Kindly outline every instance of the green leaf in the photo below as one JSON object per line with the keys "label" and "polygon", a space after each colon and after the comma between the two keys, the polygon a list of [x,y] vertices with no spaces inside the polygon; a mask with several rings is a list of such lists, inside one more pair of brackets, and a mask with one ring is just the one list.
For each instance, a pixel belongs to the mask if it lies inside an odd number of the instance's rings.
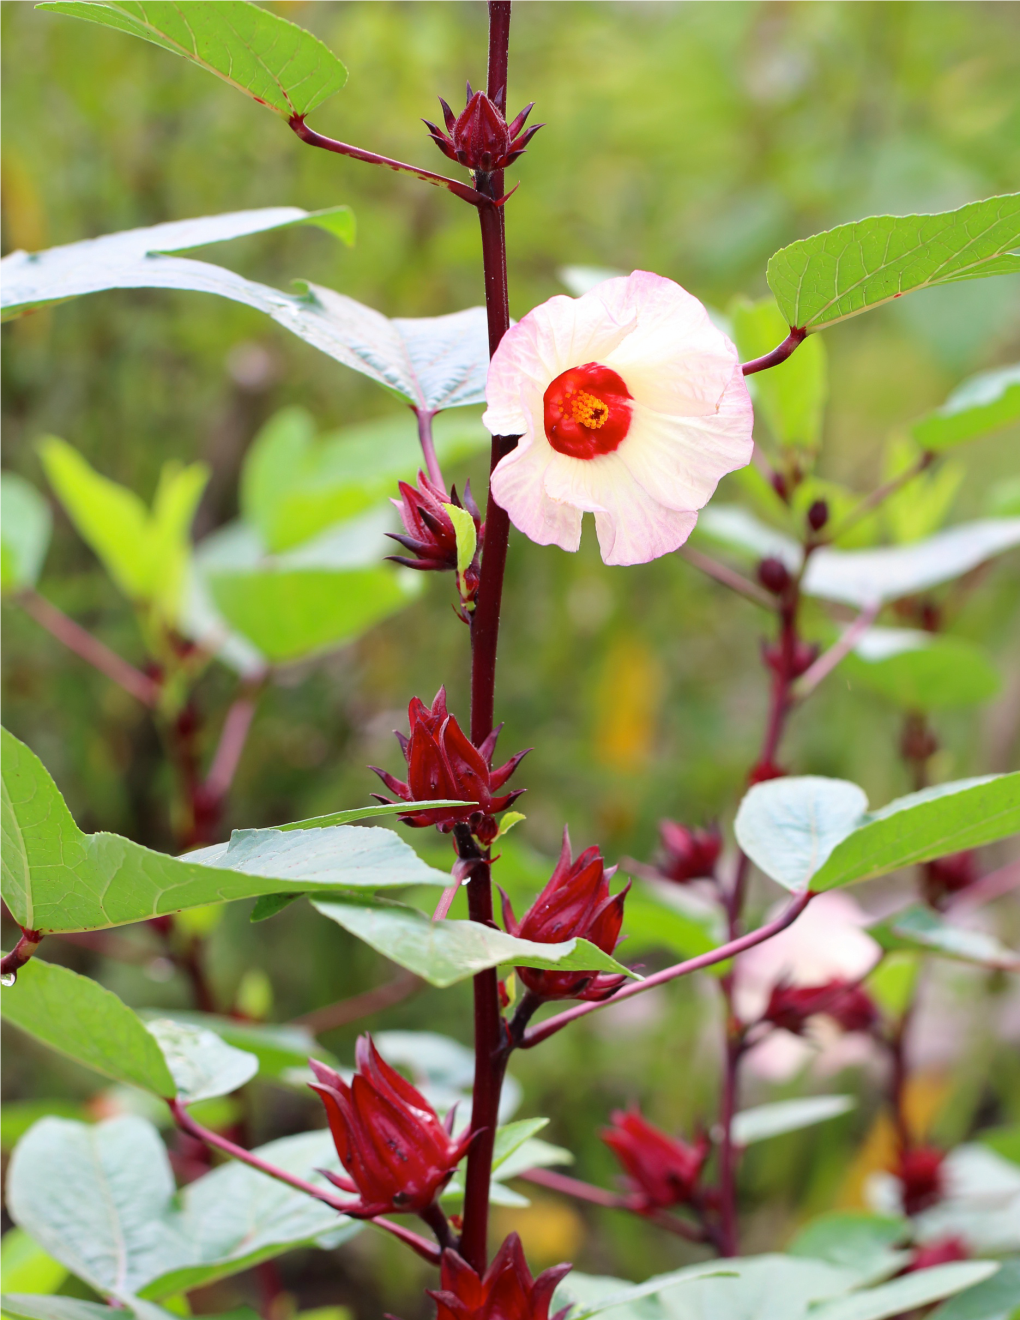
{"label": "green leaf", "polygon": [[887,950],[915,949],[938,954],[956,960],[996,969],[1020,971],[1020,956],[988,933],[953,925],[941,915],[922,905],[914,905],[869,928],[869,933]]}
{"label": "green leaf", "polygon": [[30,1235],[20,1228],[14,1228],[5,1233],[0,1244],[0,1267],[5,1287],[15,1292],[33,1294],[51,1294],[59,1288],[67,1276],[67,1269],[41,1248]]}
{"label": "green leaf", "polygon": [[[52,1116],[88,1121],[90,1115],[85,1103],[52,1100],[9,1100],[0,1108],[0,1148],[5,1155],[10,1153],[14,1146],[31,1126],[43,1117]],[[0,1004],[2,1004],[2,992],[0,992]]]}
{"label": "green leaf", "polygon": [[255,1055],[229,1045],[215,1032],[204,1026],[160,1017],[147,1023],[147,1030],[155,1038],[173,1077],[178,1096],[186,1105],[232,1093],[258,1073],[259,1061]]}
{"label": "green leaf", "polygon": [[1020,256],[1011,255],[1020,245],[1020,193],[975,202],[950,212],[930,215],[875,216],[841,226],[794,243],[778,251],[768,262],[767,279],[788,326],[817,331],[915,290],[961,280],[1020,271]]}
{"label": "green leaf", "polygon": [[[821,442],[824,408],[828,392],[826,352],[822,340],[808,338],[784,363],[747,379],[758,411],[763,415],[774,438],[780,445],[815,450]],[[789,329],[773,298],[753,302],[738,298],[729,308],[736,343],[741,357],[745,361],[767,354],[787,337]]]}
{"label": "green leaf", "polygon": [[732,1125],[733,1139],[738,1145],[743,1146],[820,1123],[848,1112],[856,1106],[856,1098],[846,1095],[807,1097],[762,1105],[735,1114]]}
{"label": "green leaf", "polygon": [[[3,896],[16,921],[26,928],[45,932],[90,930],[131,923],[183,909],[278,892],[303,892],[314,887],[409,884],[448,884],[448,876],[428,868],[392,830],[343,826],[316,832],[241,831],[227,844],[200,851],[206,864],[159,854],[113,834],[85,835],[78,829],[52,779],[32,751],[3,729]],[[273,876],[270,857],[279,857],[284,876]]]}
{"label": "green leaf", "polygon": [[0,481],[0,585],[4,591],[33,587],[40,574],[49,544],[52,528],[52,516],[46,499],[28,482],[11,472],[4,472]]}
{"label": "green leaf", "polygon": [[738,843],[759,868],[789,890],[798,893],[809,887],[816,892],[871,878],[900,868],[1007,837],[1020,830],[1020,773],[951,782],[897,799],[875,813],[866,812],[867,798],[857,784],[811,776],[776,779],[754,786],[743,799],[734,824]]}
{"label": "green leaf", "polygon": [[246,279],[225,268],[163,253],[303,221],[313,222],[313,217],[294,208],[273,208],[268,212],[244,212],[129,231],[36,254],[12,253],[0,263],[3,280],[0,301],[6,315],[18,315],[42,305],[112,288],[156,288],[183,289],[214,294],[258,309],[314,347],[387,388],[416,407],[428,411],[484,403],[489,358],[485,308],[477,307],[435,318],[390,318],[335,291],[309,284],[293,295]]}
{"label": "green leaf", "polygon": [[898,952],[884,957],[878,966],[868,977],[865,983],[867,991],[886,1014],[897,1018],[903,1014],[912,1000],[921,963],[920,957],[916,953]]}
{"label": "green leaf", "polygon": [[471,921],[453,920],[433,921],[414,908],[384,900],[369,902],[353,895],[347,901],[317,900],[312,905],[321,913],[390,959],[437,987],[446,987],[488,968],[508,964],[558,970],[609,971],[636,976],[610,956],[583,939],[571,939],[560,943],[542,944],[518,938]]}
{"label": "green leaf", "polygon": [[492,1167],[494,1173],[524,1144],[547,1126],[550,1121],[546,1118],[537,1118],[520,1120],[502,1126],[497,1129],[493,1150]]}
{"label": "green leaf", "polygon": [[[900,544],[918,541],[935,533],[944,525],[966,473],[966,468],[962,463],[945,460],[918,473],[885,500],[881,507],[881,519],[893,541]],[[912,469],[916,469],[924,453],[909,435],[894,435],[887,444],[883,467],[883,482],[890,482],[901,478]],[[877,523],[877,515],[873,515],[864,522]]]}
{"label": "green leaf", "polygon": [[[0,1299],[3,1316],[16,1320],[111,1320],[111,1308],[106,1305],[68,1296],[44,1296],[20,1293],[4,1293]],[[126,1314],[133,1314],[139,1320],[170,1320],[170,1313],[147,1303],[136,1304],[133,1299],[126,1299]],[[212,1316],[208,1320],[218,1320]]]}
{"label": "green leaf", "polygon": [[852,682],[859,683],[909,711],[922,711],[982,703],[995,696],[1001,687],[1000,675],[984,651],[966,639],[909,629],[871,628],[863,635],[842,664],[842,671]]}
{"label": "green leaf", "polygon": [[931,1320],[1016,1320],[1020,1303],[1020,1258],[1002,1261],[999,1271],[989,1278],[958,1293],[939,1307],[932,1315]]}
{"label": "green leaf", "polygon": [[1020,364],[1013,364],[971,377],[958,386],[941,406],[914,423],[910,434],[923,451],[939,452],[1010,425],[1020,419]]}
{"label": "green leaf", "polygon": [[1000,1268],[997,1262],[974,1261],[941,1265],[917,1271],[876,1287],[825,1303],[812,1311],[812,1320],[882,1320],[908,1312],[957,1293],[989,1278]]}
{"label": "green leaf", "polygon": [[[179,1010],[169,1014],[159,1011],[158,1017],[214,1034],[229,1046],[256,1058],[260,1077],[278,1077],[288,1068],[305,1066],[310,1056],[331,1063],[335,1062],[329,1052],[319,1045],[310,1031],[295,1024],[255,1023],[204,1013]],[[142,1016],[147,1019],[158,1015],[154,1012],[143,1011]]]}
{"label": "green leaf", "polygon": [[[549,1121],[543,1117],[502,1125],[497,1130],[493,1154],[490,1199],[491,1203],[522,1208],[531,1203],[524,1197],[502,1186],[505,1181],[514,1178],[529,1169],[537,1167],[549,1167],[572,1163],[574,1158],[569,1151],[534,1138],[534,1134],[546,1127]],[[464,1195],[464,1163],[442,1193],[442,1201],[460,1201]]]}
{"label": "green leaf", "polygon": [[[90,1126],[54,1119],[42,1120],[24,1138],[13,1155],[8,1176],[8,1202],[13,1218],[71,1271],[101,1293],[121,1300],[140,1293],[155,1301],[238,1272],[294,1246],[308,1244],[339,1226],[350,1237],[361,1225],[346,1223],[330,1207],[242,1164],[230,1162],[190,1184],[177,1196],[164,1145],[152,1124],[130,1116]],[[318,1131],[270,1143],[256,1152],[261,1157],[320,1186],[328,1185],[315,1166],[340,1169],[328,1132]]]}
{"label": "green leaf", "polygon": [[217,4],[181,4],[149,0],[51,0],[36,7],[76,17],[134,35],[193,62],[284,117],[305,116],[343,87],[348,74],[344,65],[317,37],[287,20],[244,0],[217,0]]}
{"label": "green leaf", "polygon": [[135,493],[95,472],[82,456],[67,443],[51,435],[39,444],[39,452],[47,477],[83,539],[93,549],[120,590],[132,601],[156,604],[169,622],[176,621],[190,548],[190,526],[210,474],[204,463],[182,468],[174,461],[163,466],[151,513]]}
{"label": "green leaf", "polygon": [[266,920],[274,916],[300,898],[304,896],[303,894],[271,894],[258,897],[250,913],[250,922],[255,923]]}
{"label": "green leaf", "polygon": [[722,943],[725,937],[723,916],[716,905],[709,903],[687,889],[667,881],[643,880],[628,896],[624,916],[624,932],[626,936],[628,956],[648,951],[665,949],[684,959],[709,951]]}
{"label": "green leaf", "polygon": [[[416,420],[405,408],[398,414],[317,437],[314,419],[303,408],[288,408],[273,416],[259,432],[246,456],[241,477],[241,509],[244,519],[258,530],[268,550],[276,553],[296,546],[337,523],[364,512],[390,495],[397,480],[413,481],[423,461]],[[432,436],[440,463],[447,466],[475,453],[487,452],[490,440],[477,415],[460,413],[435,417]]]}
{"label": "green leaf", "polygon": [[786,1249],[788,1254],[825,1260],[831,1264],[853,1270],[864,1280],[879,1279],[897,1271],[908,1258],[908,1253],[898,1249],[910,1236],[910,1225],[906,1219],[871,1214],[861,1211],[833,1211],[812,1220],[799,1231]]}
{"label": "green leaf", "polygon": [[963,523],[913,544],[865,550],[840,550],[824,547],[810,557],[802,584],[806,594],[861,607],[898,599],[960,577],[982,563],[1020,543],[1020,518],[999,518]]}
{"label": "green leaf", "polygon": [[174,1079],[159,1044],[131,1008],[99,984],[64,967],[34,958],[18,971],[17,983],[0,991],[0,1011],[4,1019],[68,1057],[116,1081],[134,1085],[168,1099],[177,1094]]}

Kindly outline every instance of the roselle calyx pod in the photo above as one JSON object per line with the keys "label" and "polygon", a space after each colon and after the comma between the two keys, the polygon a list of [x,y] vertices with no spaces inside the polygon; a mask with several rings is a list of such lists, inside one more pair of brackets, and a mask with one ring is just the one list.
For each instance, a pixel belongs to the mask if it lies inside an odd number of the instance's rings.
{"label": "roselle calyx pod", "polygon": [[[449,832],[457,822],[469,822],[473,833],[485,844],[495,838],[498,830],[493,816],[509,807],[524,790],[499,793],[529,749],[520,752],[495,770],[491,764],[501,724],[476,748],[464,734],[455,717],[448,713],[445,689],[441,687],[430,708],[416,697],[408,705],[410,737],[396,733],[408,766],[408,782],[400,781],[379,767],[370,767],[397,798],[408,803],[440,799],[460,800],[466,804],[461,807],[409,811],[398,819],[414,827],[436,826],[443,832]],[[379,801],[389,804],[393,800],[375,794]]]}
{"label": "roselle calyx pod", "polygon": [[[577,937],[585,939],[611,955],[619,942],[625,899],[631,884],[614,896],[610,896],[609,881],[617,868],[606,868],[597,846],[588,847],[573,861],[568,831],[564,829],[561,853],[550,880],[522,919],[518,923],[508,896],[502,894],[502,911],[507,931],[518,937],[540,943],[557,943]],[[558,972],[518,967],[517,975],[530,992],[542,999],[578,999],[595,1001],[607,999],[627,980],[622,974],[583,972]]]}
{"label": "roselle calyx pod", "polygon": [[494,101],[483,92],[474,92],[468,82],[466,107],[458,117],[446,101],[440,97],[447,133],[429,120],[423,120],[433,141],[446,156],[469,169],[478,178],[506,168],[522,155],[531,139],[543,125],[538,123],[525,130],[524,126],[534,102],[525,107],[508,126],[505,117],[505,92],[500,93]]}
{"label": "roselle calyx pod", "polygon": [[357,1071],[349,1086],[338,1073],[313,1058],[308,1061],[317,1081],[309,1085],[324,1101],[330,1129],[346,1178],[324,1170],[325,1176],[341,1190],[358,1194],[359,1200],[343,1208],[346,1215],[368,1219],[387,1212],[421,1213],[430,1207],[466,1153],[474,1134],[468,1132],[458,1142],[452,1135],[453,1110],[444,1124],[421,1093],[381,1058],[368,1034],[359,1038],[356,1049]]}
{"label": "roselle calyx pod", "polygon": [[561,1309],[550,1318],[549,1309],[556,1286],[572,1267],[566,1263],[546,1270],[535,1279],[528,1268],[518,1234],[512,1232],[505,1241],[481,1277],[452,1249],[445,1250],[442,1255],[440,1289],[426,1291],[437,1303],[436,1320],[564,1320],[571,1306]]}
{"label": "roselle calyx pod", "polygon": [[901,1150],[893,1172],[900,1184],[903,1212],[908,1215],[915,1215],[937,1203],[944,1194],[943,1164],[945,1159],[945,1152],[935,1147],[921,1145]]}
{"label": "roselle calyx pod", "polygon": [[867,1032],[879,1022],[879,1012],[872,998],[860,985],[835,978],[823,983],[810,986],[795,986],[781,981],[773,987],[762,1020],[797,1035],[803,1034],[808,1021],[812,1016],[825,1015],[846,1032]]}
{"label": "roselle calyx pod", "polygon": [[662,848],[657,861],[657,868],[664,877],[677,883],[686,883],[696,879],[713,877],[722,845],[722,836],[718,825],[714,824],[707,828],[690,828],[670,820],[661,820],[659,826]]}
{"label": "roselle calyx pod", "polygon": [[627,1175],[627,1182],[634,1195],[634,1208],[640,1211],[669,1208],[690,1201],[697,1189],[702,1169],[709,1153],[710,1145],[707,1136],[701,1134],[692,1145],[670,1136],[644,1119],[637,1109],[626,1111],[614,1111],[611,1115],[612,1126],[603,1130],[600,1135],[616,1156]]}
{"label": "roselle calyx pod", "polygon": [[[401,498],[390,500],[399,512],[405,530],[403,534],[386,533],[409,552],[411,556],[388,556],[390,560],[409,568],[426,571],[457,571],[458,555],[456,530],[446,504],[466,509],[475,524],[477,546],[481,546],[484,533],[484,524],[467,482],[463,503],[454,486],[449,495],[419,470],[417,486],[401,481],[399,487]],[[476,596],[480,575],[478,550],[464,575],[464,603],[473,601]]]}

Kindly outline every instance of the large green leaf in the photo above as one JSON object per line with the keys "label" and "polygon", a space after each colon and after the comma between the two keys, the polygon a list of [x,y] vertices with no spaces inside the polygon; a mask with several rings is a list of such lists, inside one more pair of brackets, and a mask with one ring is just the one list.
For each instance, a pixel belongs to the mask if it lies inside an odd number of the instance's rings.
{"label": "large green leaf", "polygon": [[553,944],[542,944],[518,938],[473,921],[455,920],[432,921],[415,908],[384,900],[367,901],[353,895],[348,898],[313,901],[313,907],[388,958],[438,987],[445,987],[499,964],[517,965],[566,971],[608,971],[635,975],[610,956],[581,938]]}
{"label": "large green leaf", "polygon": [[165,1098],[172,1098],[178,1090],[159,1044],[134,1011],[113,994],[94,981],[71,970],[36,958],[19,970],[16,984],[0,989],[0,1012],[5,1020],[76,1061],[116,1081],[134,1085]]}
{"label": "large green leaf", "polygon": [[190,527],[210,473],[206,465],[198,463],[183,468],[174,461],[164,464],[151,512],[133,491],[97,473],[77,451],[60,439],[50,436],[38,446],[46,475],[80,534],[99,557],[119,589],[133,601],[156,604],[169,622],[176,622],[190,547]]}
{"label": "large green leaf", "polygon": [[[0,1311],[11,1320],[112,1320],[111,1306],[62,1295],[46,1296],[24,1293],[4,1293],[0,1299]],[[120,1314],[136,1316],[136,1320],[171,1320],[171,1313],[153,1304],[128,1298]],[[257,1320],[256,1313],[244,1307],[220,1317],[209,1316],[207,1320]]]}
{"label": "large green leaf", "polygon": [[910,1238],[910,1225],[906,1219],[872,1214],[862,1211],[833,1211],[812,1220],[800,1229],[787,1248],[788,1254],[825,1260],[834,1265],[852,1269],[864,1280],[880,1279],[896,1272],[909,1258],[909,1254],[899,1248]]}
{"label": "large green leaf", "polygon": [[958,1293],[933,1313],[932,1320],[1016,1320],[1020,1306],[1020,1259],[1014,1258],[1002,1262],[999,1271],[986,1280]]}
{"label": "large green leaf", "polygon": [[[153,1010],[141,1012],[144,1020],[160,1019],[213,1033],[229,1046],[257,1058],[260,1078],[278,1078],[288,1069],[304,1067],[311,1056],[335,1065],[335,1061],[307,1029],[298,1025],[252,1022],[206,1013],[175,1010],[171,1013]],[[151,1022],[150,1031],[157,1025]]]}
{"label": "large green leaf", "polygon": [[777,252],[768,262],[767,279],[788,326],[816,331],[915,290],[951,282],[1020,271],[1020,193],[975,202],[954,211],[932,215],[872,216],[793,243]]}
{"label": "large green leaf", "polygon": [[[273,416],[257,435],[247,453],[241,477],[240,507],[245,520],[258,530],[269,552],[278,552],[298,545],[333,525],[361,513],[391,494],[398,479],[412,481],[424,462],[415,419],[408,410],[374,421],[318,437],[314,420],[304,408],[290,407]],[[435,418],[432,435],[439,460],[445,467],[471,454],[488,450],[490,439],[477,416],[460,412]]]}
{"label": "large green leaf", "polygon": [[1020,969],[1020,955],[1008,948],[991,934],[955,925],[926,906],[915,905],[889,917],[869,929],[869,933],[887,950],[914,949],[938,954],[956,960],[993,968],[1016,971]]}
{"label": "large green leaf", "polygon": [[[119,1299],[140,1293],[155,1301],[231,1274],[346,1225],[344,1220],[324,1204],[242,1164],[230,1163],[187,1185],[178,1200],[165,1149],[155,1128],[143,1119],[128,1116],[91,1126],[52,1118],[38,1123],[16,1147],[8,1172],[7,1197],[12,1217],[57,1259],[102,1294]],[[328,1186],[315,1167],[340,1168],[327,1131],[282,1139],[258,1150],[259,1156],[320,1186]],[[348,1236],[360,1226],[346,1222]]]}
{"label": "large green leaf", "polygon": [[[757,411],[763,415],[774,438],[781,445],[814,450],[820,444],[824,409],[827,395],[827,368],[825,347],[820,339],[808,339],[784,363],[748,378]],[[774,300],[767,298],[753,303],[745,299],[737,300],[730,308],[735,340],[741,357],[744,361],[765,355],[786,337],[789,329]]]}
{"label": "large green leaf", "polygon": [[770,1103],[739,1112],[734,1116],[732,1128],[733,1140],[739,1145],[744,1146],[820,1123],[848,1112],[856,1106],[855,1097],[844,1095],[806,1097]]}
{"label": "large green leaf", "polygon": [[907,1313],[958,1293],[990,1278],[1000,1268],[998,1262],[984,1261],[970,1261],[936,1266],[914,1272],[876,1287],[827,1302],[812,1311],[812,1320],[884,1320]]}
{"label": "large green leaf", "polygon": [[966,639],[909,629],[872,628],[862,636],[842,664],[842,671],[849,680],[867,687],[908,710],[920,711],[982,703],[995,696],[1001,685],[1000,675],[984,651]]}
{"label": "large green leaf", "polygon": [[758,867],[790,891],[820,891],[879,876],[889,871],[1004,838],[1020,830],[1020,773],[951,782],[897,799],[878,812],[868,813],[864,790],[846,781],[811,776],[776,779],[753,787],[743,799],[734,823],[739,844]]}
{"label": "large green leaf", "polygon": [[[363,885],[372,888],[400,884],[449,884],[449,877],[428,867],[392,830],[341,826],[321,830],[236,832],[230,844],[200,851],[212,864],[162,855],[111,833],[83,834],[78,828],[51,777],[33,752],[3,729],[3,896],[15,919],[25,928],[47,932],[92,930],[139,921],[184,909],[271,893]],[[272,856],[279,857],[281,875],[273,876]]]}
{"label": "large green leaf", "polygon": [[634,888],[628,896],[624,916],[624,932],[628,957],[650,950],[667,950],[681,958],[696,956],[718,946],[725,938],[724,919],[717,906],[703,899],[686,888],[667,881],[645,880]]}
{"label": "large green leaf", "polygon": [[910,434],[923,451],[939,452],[1016,422],[1020,417],[1020,363],[977,374],[963,382],[940,407],[913,423]]}
{"label": "large green leaf", "polygon": [[21,589],[34,586],[40,574],[51,536],[52,518],[46,499],[28,482],[11,472],[4,472],[0,481],[0,586],[4,591]]}
{"label": "large green leaf", "polygon": [[36,8],[77,17],[142,38],[193,62],[286,118],[306,115],[343,87],[348,73],[344,65],[317,37],[287,20],[247,0],[228,0],[186,5],[158,0],[49,0]]}
{"label": "large green leaf", "polygon": [[149,1022],[146,1029],[156,1040],[174,1080],[177,1096],[187,1104],[231,1094],[258,1073],[259,1061],[255,1055],[228,1044],[220,1035],[204,1026],[161,1017]]}
{"label": "large green leaf", "polygon": [[246,212],[166,224],[107,236],[35,254],[13,253],[0,262],[3,280],[0,303],[8,317],[42,305],[112,288],[167,288],[211,293],[255,308],[321,351],[380,384],[418,408],[430,411],[485,402],[488,356],[486,311],[482,306],[433,318],[390,318],[346,296],[316,285],[304,285],[301,293],[287,293],[246,279],[227,269],[204,262],[162,254],[293,223],[323,223],[332,213],[309,214],[293,208],[272,208],[267,212]]}

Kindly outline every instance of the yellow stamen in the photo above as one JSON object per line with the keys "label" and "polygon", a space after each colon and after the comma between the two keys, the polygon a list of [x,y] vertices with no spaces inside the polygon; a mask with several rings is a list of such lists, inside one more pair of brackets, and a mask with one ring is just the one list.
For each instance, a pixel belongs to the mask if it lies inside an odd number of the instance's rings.
{"label": "yellow stamen", "polygon": [[608,405],[596,396],[584,391],[569,391],[568,396],[574,420],[592,430],[600,429],[608,419],[609,413]]}

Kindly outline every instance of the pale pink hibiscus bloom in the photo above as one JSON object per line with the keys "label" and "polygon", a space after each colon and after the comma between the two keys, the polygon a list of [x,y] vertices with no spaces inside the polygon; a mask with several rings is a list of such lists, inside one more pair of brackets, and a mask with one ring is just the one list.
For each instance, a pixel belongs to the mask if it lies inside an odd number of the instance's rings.
{"label": "pale pink hibiscus bloom", "polygon": [[560,295],[534,309],[506,333],[490,363],[484,424],[492,434],[521,435],[517,448],[500,462],[492,476],[492,493],[516,526],[532,540],[575,552],[579,547],[583,512],[593,512],[603,561],[620,565],[648,562],[684,544],[722,475],[750,463],[752,448],[752,406],[734,345],[711,321],[703,305],[675,282],[638,270],[629,276],[607,280],[576,300]]}

